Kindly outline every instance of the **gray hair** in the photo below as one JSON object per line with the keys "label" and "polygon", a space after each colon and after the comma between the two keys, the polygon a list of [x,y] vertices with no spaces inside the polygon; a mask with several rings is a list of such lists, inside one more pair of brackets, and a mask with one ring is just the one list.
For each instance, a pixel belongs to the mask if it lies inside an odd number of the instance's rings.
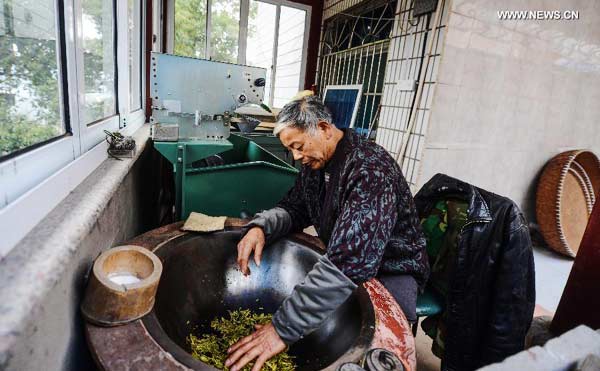
{"label": "gray hair", "polygon": [[273,131],[274,135],[279,136],[280,132],[287,127],[291,127],[306,131],[312,135],[316,132],[319,122],[322,121],[332,124],[332,116],[330,112],[317,96],[307,96],[296,100],[292,101],[285,105],[278,115],[277,120],[277,124]]}

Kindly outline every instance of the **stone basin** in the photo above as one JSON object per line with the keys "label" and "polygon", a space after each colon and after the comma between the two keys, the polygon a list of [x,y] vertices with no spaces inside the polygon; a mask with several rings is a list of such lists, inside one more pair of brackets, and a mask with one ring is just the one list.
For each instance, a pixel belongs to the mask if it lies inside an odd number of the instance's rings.
{"label": "stone basin", "polygon": [[[154,250],[163,263],[163,272],[158,289],[154,309],[143,321],[149,333],[160,346],[189,368],[199,370],[214,370],[216,369],[192,357],[186,338],[193,329],[197,333],[210,332],[210,320],[227,315],[227,311],[241,308],[266,313],[274,313],[282,302],[303,279],[317,261],[321,253],[316,245],[311,244],[309,240],[292,237],[282,239],[265,248],[259,268],[251,261],[251,275],[245,278],[237,267],[237,244],[241,233],[239,228],[230,228],[221,232],[206,234],[186,234],[166,242]],[[328,369],[345,362],[358,361],[368,349],[372,341],[375,327],[375,317],[372,302],[366,290],[361,286],[321,327],[292,346],[289,351],[296,359],[297,369],[301,371]]]}

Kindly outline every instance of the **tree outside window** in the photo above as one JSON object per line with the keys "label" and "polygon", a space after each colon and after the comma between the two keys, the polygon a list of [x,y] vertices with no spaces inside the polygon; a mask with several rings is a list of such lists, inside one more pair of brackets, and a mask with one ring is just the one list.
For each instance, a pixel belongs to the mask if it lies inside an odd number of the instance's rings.
{"label": "tree outside window", "polygon": [[57,33],[55,27],[54,1],[30,1],[2,0],[0,4],[0,94],[0,157],[63,134],[65,130],[60,117],[59,77],[57,63]]}

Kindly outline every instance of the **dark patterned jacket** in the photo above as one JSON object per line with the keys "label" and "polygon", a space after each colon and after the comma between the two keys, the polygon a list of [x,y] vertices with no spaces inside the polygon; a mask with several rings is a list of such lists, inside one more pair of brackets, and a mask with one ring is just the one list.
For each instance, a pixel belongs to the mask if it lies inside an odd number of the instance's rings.
{"label": "dark patterned jacket", "polygon": [[294,186],[276,207],[258,214],[245,228],[256,226],[263,228],[268,243],[288,234],[314,224],[321,239],[327,246],[327,250],[304,279],[283,302],[271,321],[282,340],[289,346],[316,329],[349,297],[359,284],[368,280],[380,273],[411,274],[422,288],[430,271],[425,250],[425,239],[420,226],[412,196],[399,167],[389,154],[380,146],[362,139],[352,131],[346,131],[325,169],[315,171],[305,166],[301,171]]}
{"label": "dark patterned jacket", "polygon": [[422,232],[412,196],[398,164],[381,146],[365,140],[351,130],[346,130],[331,159],[324,169],[319,170],[303,167],[294,186],[278,205],[289,213],[293,222],[292,231],[301,230],[307,226],[314,225],[321,239],[327,246],[327,256],[345,275],[357,284],[367,281],[380,273],[410,274],[423,286],[430,272],[425,248],[426,241]]}

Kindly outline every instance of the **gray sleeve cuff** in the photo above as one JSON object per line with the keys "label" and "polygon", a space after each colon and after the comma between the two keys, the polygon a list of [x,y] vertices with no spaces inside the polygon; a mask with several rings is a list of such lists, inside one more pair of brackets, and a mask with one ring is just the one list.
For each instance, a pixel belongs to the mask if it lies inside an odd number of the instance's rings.
{"label": "gray sleeve cuff", "polygon": [[340,305],[344,303],[358,286],[354,283],[339,270],[326,256],[322,256],[307,275],[303,282],[295,287],[292,293],[282,304],[273,317],[272,322],[281,339],[289,346],[318,328]]}
{"label": "gray sleeve cuff", "polygon": [[289,233],[292,227],[292,222],[290,214],[284,209],[280,207],[276,207],[257,214],[250,222],[243,227],[244,231],[243,234],[253,227],[262,227],[267,243],[274,241],[284,236]]}

